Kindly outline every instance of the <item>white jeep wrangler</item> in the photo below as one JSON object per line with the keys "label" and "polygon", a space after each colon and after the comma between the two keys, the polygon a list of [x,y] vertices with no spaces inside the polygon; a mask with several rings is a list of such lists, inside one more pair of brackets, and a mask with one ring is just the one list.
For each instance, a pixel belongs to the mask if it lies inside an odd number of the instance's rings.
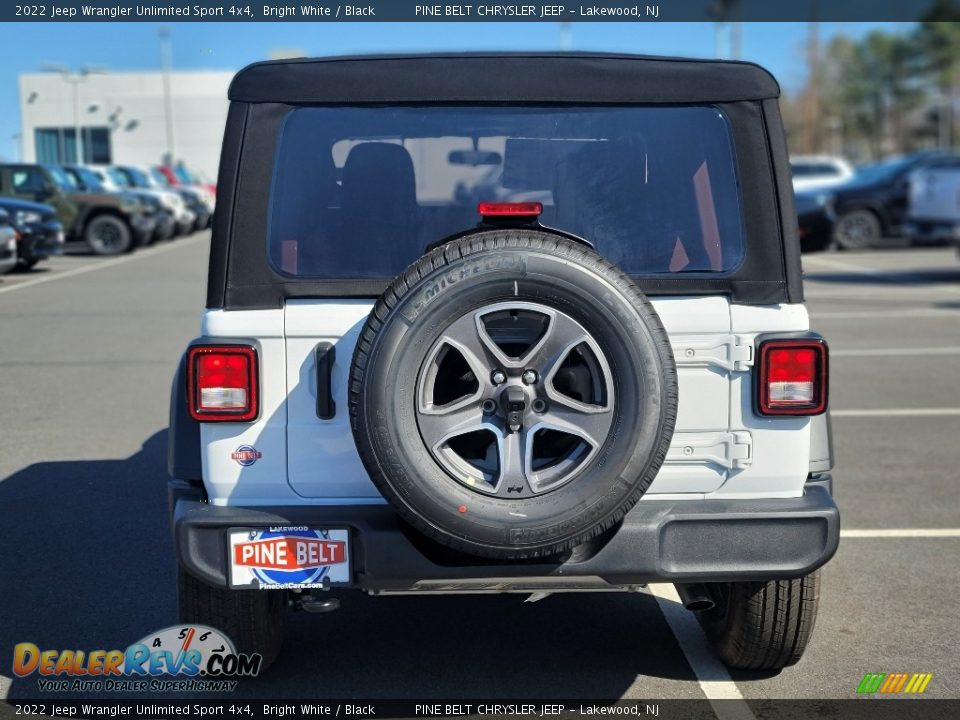
{"label": "white jeep wrangler", "polygon": [[356,589],[372,594],[634,590],[652,582],[674,582],[686,607],[696,612],[722,659],[732,667],[775,669],[797,662],[809,640],[818,601],[818,570],[838,548],[839,516],[831,495],[826,344],[808,326],[787,154],[773,77],[751,64],[606,55],[482,54],[340,58],[257,63],[240,72],[231,85],[201,337],[188,346],[173,385],[170,436],[170,510],[179,566],[181,620],[219,627],[244,651],[277,657],[287,609],[324,610],[330,589]]}

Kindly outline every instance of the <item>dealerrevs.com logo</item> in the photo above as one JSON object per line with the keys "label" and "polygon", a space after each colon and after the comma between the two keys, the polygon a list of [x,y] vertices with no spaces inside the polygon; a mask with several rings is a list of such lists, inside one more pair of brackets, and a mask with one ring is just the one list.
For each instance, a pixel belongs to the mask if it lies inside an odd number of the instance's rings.
{"label": "dealerrevs.com logo", "polygon": [[218,630],[204,625],[177,625],[150,634],[123,650],[40,649],[35,643],[21,642],[14,647],[13,672],[16,677],[38,676],[38,690],[48,692],[84,691],[135,692],[233,691],[236,685],[235,677],[252,677],[258,675],[262,661],[262,655],[238,653],[230,639]]}

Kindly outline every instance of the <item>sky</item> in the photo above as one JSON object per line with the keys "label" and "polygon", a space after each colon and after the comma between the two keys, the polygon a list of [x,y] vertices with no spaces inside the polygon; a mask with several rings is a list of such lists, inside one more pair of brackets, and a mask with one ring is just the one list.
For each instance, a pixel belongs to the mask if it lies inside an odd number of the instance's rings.
{"label": "sky", "polygon": [[[552,23],[212,23],[166,23],[171,32],[174,70],[236,70],[251,62],[268,59],[272,50],[286,49],[310,56],[376,52],[489,50],[560,50],[560,26]],[[44,63],[60,63],[76,69],[85,64],[106,66],[111,71],[158,70],[160,59],[157,23],[0,23],[4,58],[0,65],[0,157],[14,155],[20,126],[17,78],[20,74],[39,71]],[[569,33],[572,50],[595,50],[698,57],[716,57],[716,30],[712,23],[574,23]],[[768,67],[787,90],[801,86],[804,79],[804,47],[807,23],[742,23],[742,57]],[[821,42],[839,33],[857,38],[875,29],[897,30],[896,23],[820,23]]]}

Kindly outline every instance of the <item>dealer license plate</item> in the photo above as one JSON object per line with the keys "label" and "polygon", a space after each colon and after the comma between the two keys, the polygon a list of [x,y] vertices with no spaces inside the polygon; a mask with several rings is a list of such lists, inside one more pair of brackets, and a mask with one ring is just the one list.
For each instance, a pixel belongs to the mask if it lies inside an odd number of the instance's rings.
{"label": "dealer license plate", "polygon": [[333,584],[350,583],[349,532],[345,529],[327,529],[323,530],[301,527],[275,527],[266,529],[248,530],[230,529],[229,534],[230,587],[258,587],[262,589],[293,588],[318,588]]}

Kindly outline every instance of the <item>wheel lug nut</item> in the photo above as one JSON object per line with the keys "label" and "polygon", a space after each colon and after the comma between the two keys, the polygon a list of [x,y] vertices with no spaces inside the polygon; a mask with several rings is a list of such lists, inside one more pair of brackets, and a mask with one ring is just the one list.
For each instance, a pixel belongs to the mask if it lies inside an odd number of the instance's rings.
{"label": "wheel lug nut", "polygon": [[536,371],[529,369],[524,371],[522,375],[522,380],[524,384],[531,385],[537,382],[538,378]]}
{"label": "wheel lug nut", "polygon": [[481,408],[483,413],[489,415],[494,414],[497,409],[497,405],[495,401],[491,399],[485,399],[481,404]]}
{"label": "wheel lug nut", "polygon": [[542,414],[546,409],[546,402],[538,397],[531,403],[531,407],[534,412],[538,414]]}
{"label": "wheel lug nut", "polygon": [[501,370],[494,370],[491,375],[492,382],[496,385],[500,385],[506,382],[507,378],[506,374]]}

